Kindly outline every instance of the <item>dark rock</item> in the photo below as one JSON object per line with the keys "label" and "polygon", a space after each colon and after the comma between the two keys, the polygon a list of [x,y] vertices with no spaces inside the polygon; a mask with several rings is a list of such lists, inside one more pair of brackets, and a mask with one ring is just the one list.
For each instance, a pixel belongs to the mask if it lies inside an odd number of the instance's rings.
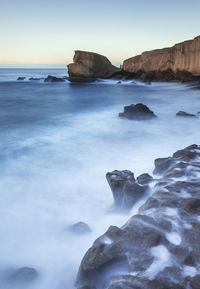
{"label": "dark rock", "polygon": [[[192,145],[176,152],[173,157],[158,159],[156,162],[156,169],[164,175],[153,188],[150,196],[146,201],[139,209],[139,213],[133,216],[120,228],[111,225],[107,232],[97,239],[85,255],[81,263],[77,278],[78,284],[95,286],[99,289],[107,288],[112,289],[200,289],[200,275],[191,276],[191,272],[199,272],[200,261],[200,189],[200,184],[199,177],[195,178],[191,178],[191,171],[199,174],[200,162],[200,147],[196,145]],[[124,199],[126,200],[126,194],[129,189],[132,193],[132,187],[136,184],[133,174],[129,171],[115,171],[108,174],[107,178],[112,190],[118,189],[124,193]],[[176,169],[181,170],[181,175],[184,171],[184,181],[168,178],[169,174],[172,177],[176,176]],[[122,202],[123,197],[119,196],[120,202]]]}
{"label": "dark rock", "polygon": [[46,77],[44,81],[45,82],[63,82],[66,81],[62,78],[58,78],[54,76],[48,75],[47,79]]}
{"label": "dark rock", "polygon": [[40,78],[34,78],[32,77],[28,79],[31,81],[38,81],[42,79]]}
{"label": "dark rock", "polygon": [[196,115],[188,113],[183,111],[180,111],[176,113],[176,116],[181,117],[191,117],[196,118]]}
{"label": "dark rock", "polygon": [[193,277],[190,283],[191,288],[194,289],[199,289],[200,287],[200,275],[197,275]]}
{"label": "dark rock", "polygon": [[188,162],[191,161],[200,156],[200,150],[199,146],[195,145],[194,145],[187,147],[184,149],[176,151],[173,155],[173,159],[174,158],[184,161]]}
{"label": "dark rock", "polygon": [[25,77],[18,77],[17,80],[20,81],[25,80],[27,78]]}
{"label": "dark rock", "polygon": [[119,114],[120,117],[123,117],[134,120],[143,120],[152,119],[157,117],[147,106],[142,104],[142,103],[135,104],[137,105],[132,104],[129,106],[125,106],[124,108],[124,112]]}
{"label": "dark rock", "polygon": [[8,279],[8,281],[14,283],[14,284],[29,283],[33,281],[38,278],[38,273],[34,268],[24,267],[22,268],[20,268],[11,273]]}
{"label": "dark rock", "polygon": [[174,164],[175,160],[171,157],[166,157],[168,158],[159,158],[154,161],[155,168],[154,169],[153,174],[160,175],[162,174],[167,170]]}
{"label": "dark rock", "polygon": [[150,183],[153,179],[153,177],[146,173],[142,174],[141,175],[137,177],[137,182],[142,185],[145,185]]}
{"label": "dark rock", "polygon": [[70,229],[73,233],[80,234],[87,234],[92,232],[91,228],[85,223],[83,222],[79,222],[75,224],[71,226],[70,225]]}
{"label": "dark rock", "polygon": [[115,206],[116,206],[123,209],[131,209],[134,204],[141,198],[143,197],[147,189],[147,187],[141,186],[135,182],[134,174],[130,171],[126,170],[122,171],[118,171],[116,170],[112,172],[108,172],[106,175],[106,178],[109,184],[113,194],[114,201]]}
{"label": "dark rock", "polygon": [[200,199],[194,198],[190,198],[186,200],[181,208],[181,213],[184,213],[185,212],[191,215],[195,214],[200,215]]}
{"label": "dark rock", "polygon": [[96,289],[96,286],[86,286],[88,285],[77,288],[79,289]]}

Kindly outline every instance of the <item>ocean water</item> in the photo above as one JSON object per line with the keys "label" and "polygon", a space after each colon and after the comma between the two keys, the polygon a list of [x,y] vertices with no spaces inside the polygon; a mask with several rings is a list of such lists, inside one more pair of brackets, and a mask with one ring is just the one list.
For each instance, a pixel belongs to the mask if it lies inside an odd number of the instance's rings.
{"label": "ocean water", "polygon": [[[39,278],[25,289],[55,289],[74,288],[75,280],[79,265],[84,254],[98,236],[106,231],[110,225],[121,226],[137,209],[137,205],[130,213],[122,214],[110,210],[113,202],[112,194],[105,178],[106,173],[115,169],[129,169],[137,176],[145,172],[152,173],[154,158],[169,156],[175,151],[194,143],[200,144],[200,135],[199,131],[200,119],[188,119],[175,117],[176,111],[183,110],[192,113],[200,112],[200,91],[185,84],[171,83],[155,83],[150,85],[131,81],[119,83],[115,81],[107,80],[90,83],[71,84],[67,81],[63,83],[44,83],[43,79],[49,74],[57,76],[66,76],[66,69],[0,69],[0,230],[0,289],[7,289],[6,272],[25,266],[35,268],[39,274]],[[143,102],[159,117],[150,121],[132,121],[119,118],[118,113],[123,111],[123,106]],[[69,231],[69,226],[80,221],[86,222],[92,228],[92,233],[87,235],[76,235]],[[29,77],[42,77],[40,81],[28,81]],[[20,76],[24,76],[28,79],[24,81],[15,81]],[[12,289],[22,289],[16,283]]]}

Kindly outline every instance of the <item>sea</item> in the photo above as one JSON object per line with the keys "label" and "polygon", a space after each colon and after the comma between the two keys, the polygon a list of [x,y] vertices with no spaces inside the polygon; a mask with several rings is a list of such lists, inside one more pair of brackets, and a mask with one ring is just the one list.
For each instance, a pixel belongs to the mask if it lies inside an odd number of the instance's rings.
{"label": "sea", "polygon": [[[143,173],[152,173],[155,158],[171,156],[175,151],[195,143],[200,145],[200,119],[197,113],[200,111],[200,91],[194,84],[168,83],[144,83],[137,81],[100,80],[90,83],[71,83],[67,80],[63,82],[45,83],[43,79],[49,75],[63,77],[67,75],[67,69],[0,69],[0,221],[0,289],[75,289],[76,275],[83,256],[96,239],[108,229],[110,225],[121,227],[145,200],[141,200],[127,213],[118,212],[112,209],[113,201],[112,193],[105,177],[106,173],[115,170],[131,170],[136,177]],[[126,105],[144,103],[159,117],[149,121],[135,121],[117,117]],[[8,275],[23,267],[34,268],[38,273],[37,279],[23,286],[17,283],[11,286]],[[77,234],[71,230],[71,226],[78,222],[86,222],[93,232],[89,234]],[[183,118],[174,116],[179,110],[197,114],[196,118]],[[22,81],[16,80],[19,77],[27,77]],[[29,80],[32,76],[41,80]]]}

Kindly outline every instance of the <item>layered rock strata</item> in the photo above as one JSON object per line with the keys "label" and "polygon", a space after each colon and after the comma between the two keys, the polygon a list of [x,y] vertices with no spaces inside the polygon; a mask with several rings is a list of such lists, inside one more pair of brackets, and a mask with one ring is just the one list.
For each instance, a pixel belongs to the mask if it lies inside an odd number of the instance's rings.
{"label": "layered rock strata", "polygon": [[[154,184],[151,195],[139,209],[138,214],[131,217],[125,225],[120,228],[116,226],[111,226],[106,233],[97,239],[85,255],[81,263],[77,279],[77,283],[84,288],[115,289],[198,289],[200,282],[200,192],[200,146],[193,145],[181,150],[175,152],[172,157],[162,158],[155,160],[155,166],[154,173],[157,174],[157,180],[153,180]],[[125,170],[124,177],[121,183],[122,187],[127,178],[130,177],[132,182],[135,180],[133,174]]]}
{"label": "layered rock strata", "polygon": [[175,44],[173,47],[153,50],[144,52],[140,55],[135,56],[125,60],[123,64],[123,70],[136,73],[140,71],[147,72],[159,72],[172,71],[173,73],[177,73],[181,71],[190,73],[193,75],[200,75],[200,35],[192,40],[185,41],[181,43]]}

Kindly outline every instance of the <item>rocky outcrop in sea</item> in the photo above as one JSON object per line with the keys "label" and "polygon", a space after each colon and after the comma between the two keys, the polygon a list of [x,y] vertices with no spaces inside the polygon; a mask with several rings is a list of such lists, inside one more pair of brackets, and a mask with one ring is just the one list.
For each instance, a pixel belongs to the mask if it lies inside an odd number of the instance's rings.
{"label": "rocky outcrop in sea", "polygon": [[98,78],[109,78],[115,73],[120,70],[120,69],[112,65],[110,61],[104,56],[96,53],[83,51],[75,51],[75,54],[73,59],[73,63],[69,64],[68,66],[69,80],[72,81],[92,81]]}
{"label": "rocky outcrop in sea", "polygon": [[194,80],[199,80],[200,76],[200,35],[192,40],[185,41],[181,43],[176,44],[172,47],[143,52],[142,54],[126,59],[123,63],[122,69],[115,67],[111,63],[106,57],[96,53],[83,51],[75,51],[73,63],[68,65],[69,81],[92,81],[98,78],[105,78],[122,79],[126,80],[131,79],[139,79],[146,82],[157,81],[177,81],[186,82]]}
{"label": "rocky outcrop in sea", "polygon": [[[155,160],[154,177],[144,174],[135,179],[134,174],[129,171],[116,171],[107,174],[107,179],[112,189],[115,202],[117,205],[121,205],[126,186],[133,185],[145,186],[150,184],[151,193],[145,202],[139,209],[137,214],[133,216],[120,228],[116,226],[110,226],[106,232],[96,240],[92,246],[85,255],[80,266],[77,278],[77,286],[85,288],[110,289],[199,289],[200,279],[200,160],[200,146],[196,145],[192,145],[174,153],[171,157],[160,158]],[[139,196],[133,189],[129,195],[136,196],[138,200]]]}

